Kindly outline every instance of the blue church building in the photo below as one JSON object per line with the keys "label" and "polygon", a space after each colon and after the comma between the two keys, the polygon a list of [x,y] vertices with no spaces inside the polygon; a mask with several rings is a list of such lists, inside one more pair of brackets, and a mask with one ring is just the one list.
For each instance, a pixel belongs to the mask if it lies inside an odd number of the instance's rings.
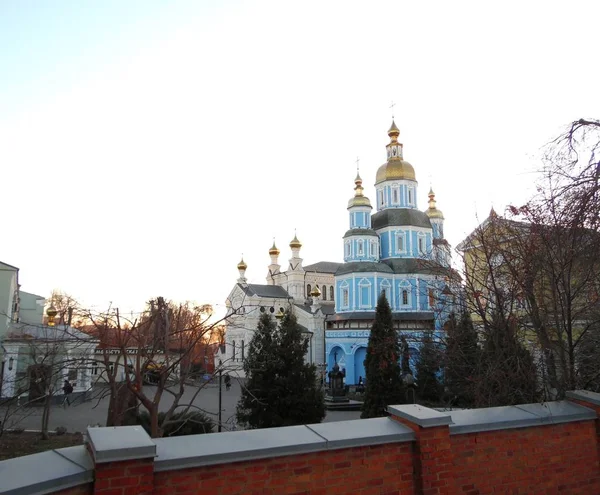
{"label": "blue church building", "polygon": [[335,272],[335,313],[327,317],[325,336],[328,370],[336,362],[345,370],[347,383],[352,384],[365,377],[364,363],[370,328],[374,319],[378,297],[383,291],[391,307],[395,328],[407,338],[414,358],[424,331],[432,331],[439,336],[449,312],[451,302],[447,284],[450,274],[450,247],[444,236],[444,216],[437,207],[434,192],[429,190],[429,208],[424,212],[417,209],[418,187],[414,167],[404,159],[403,144],[398,141],[400,132],[394,121],[388,132],[390,141],[387,145],[387,162],[378,169],[375,181],[375,214],[370,200],[364,194],[360,174],[355,179],[354,196],[348,202],[349,229],[344,236],[344,262]]}
{"label": "blue church building", "polygon": [[285,270],[279,263],[279,251],[274,242],[269,251],[270,260],[265,285],[248,283],[246,276],[247,264],[243,259],[238,265],[240,276],[227,300],[228,317],[225,352],[220,358],[235,365],[241,377],[245,346],[249,343],[261,313],[267,311],[276,316],[286,310],[293,311],[309,342],[307,361],[316,364],[325,375],[336,363],[345,371],[347,384],[357,384],[360,377],[365,377],[364,361],[379,294],[384,293],[392,309],[394,327],[406,338],[413,358],[417,355],[424,332],[431,331],[439,338],[453,302],[448,286],[452,271],[450,265],[450,247],[444,236],[444,216],[437,207],[433,190],[428,191],[429,206],[424,212],[417,208],[418,184],[413,166],[405,160],[398,127],[393,121],[388,133],[390,140],[386,147],[387,161],[377,169],[375,180],[375,213],[370,199],[364,195],[363,181],[358,173],[355,179],[354,195],[347,204],[349,227],[343,237],[343,263],[322,261],[304,267],[300,252],[302,244],[295,235],[290,243],[291,257]]}

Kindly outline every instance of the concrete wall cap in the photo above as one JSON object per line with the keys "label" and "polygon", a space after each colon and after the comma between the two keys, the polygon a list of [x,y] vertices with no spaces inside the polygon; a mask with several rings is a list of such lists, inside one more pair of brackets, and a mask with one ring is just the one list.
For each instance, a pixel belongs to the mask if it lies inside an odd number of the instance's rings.
{"label": "concrete wall cap", "polygon": [[144,429],[140,426],[123,426],[121,427],[88,427],[87,432],[87,442],[89,443],[96,463],[114,462],[127,460],[148,458],[156,456],[156,445]]}
{"label": "concrete wall cap", "polygon": [[327,441],[327,449],[345,448],[389,443],[408,442],[415,440],[415,434],[411,429],[389,418],[374,418],[370,419],[365,419],[307,425],[307,427],[316,433]]}
{"label": "concrete wall cap", "polygon": [[566,397],[572,399],[583,401],[600,407],[600,393],[597,393],[585,390],[575,390],[573,391],[566,391]]}
{"label": "concrete wall cap", "polygon": [[414,404],[407,405],[395,405],[387,407],[388,412],[393,415],[407,420],[424,428],[449,425],[452,421],[451,416],[445,412],[441,412],[422,406]]}
{"label": "concrete wall cap", "polygon": [[93,466],[84,446],[78,446],[69,448],[53,450],[31,455],[19,457],[0,462],[0,495],[40,495],[53,493],[80,485],[93,482],[94,476]]}
{"label": "concrete wall cap", "polygon": [[154,463],[155,471],[161,471],[218,464],[320,451],[326,449],[326,440],[304,425],[287,427],[217,433],[155,439],[158,455]]}
{"label": "concrete wall cap", "polygon": [[567,401],[559,401],[555,402],[528,404],[516,406],[507,406],[457,411],[451,412],[452,422],[450,429],[450,435],[520,428],[586,420],[592,420],[596,418],[596,413],[592,410]]}

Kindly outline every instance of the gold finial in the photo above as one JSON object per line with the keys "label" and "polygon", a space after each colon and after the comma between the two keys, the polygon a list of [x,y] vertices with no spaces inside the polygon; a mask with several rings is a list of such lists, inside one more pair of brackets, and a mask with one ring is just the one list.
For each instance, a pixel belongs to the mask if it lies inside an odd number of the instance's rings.
{"label": "gold finial", "polygon": [[58,312],[53,305],[52,303],[51,305],[46,312],[47,316],[47,322],[48,326],[55,326],[55,318]]}
{"label": "gold finial", "polygon": [[393,143],[397,142],[397,139],[400,133],[399,129],[396,125],[394,119],[390,128],[388,131],[388,135]]}
{"label": "gold finial", "polygon": [[237,266],[238,270],[245,270],[247,269],[247,265],[244,261],[243,256],[243,254],[240,262],[239,262]]}
{"label": "gold finial", "polygon": [[438,218],[443,219],[443,213],[437,209],[436,205],[435,194],[431,186],[428,194],[429,200],[429,207],[426,213],[430,218]]}
{"label": "gold finial", "polygon": [[295,231],[295,234],[293,240],[289,243],[290,248],[295,249],[300,249],[302,246],[301,242],[299,241]]}
{"label": "gold finial", "polygon": [[321,292],[317,284],[316,283],[310,294],[313,297],[320,297],[322,293]]}
{"label": "gold finial", "polygon": [[280,253],[279,249],[276,246],[275,242],[275,238],[273,238],[273,244],[271,248],[269,250],[269,255],[271,255],[278,256]]}

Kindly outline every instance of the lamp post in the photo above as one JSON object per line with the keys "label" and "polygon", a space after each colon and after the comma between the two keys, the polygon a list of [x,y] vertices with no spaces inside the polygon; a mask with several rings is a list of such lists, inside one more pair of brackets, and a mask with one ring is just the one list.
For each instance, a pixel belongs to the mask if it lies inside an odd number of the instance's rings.
{"label": "lamp post", "polygon": [[219,382],[218,405],[218,432],[222,432],[222,376],[222,362],[223,361],[219,360]]}

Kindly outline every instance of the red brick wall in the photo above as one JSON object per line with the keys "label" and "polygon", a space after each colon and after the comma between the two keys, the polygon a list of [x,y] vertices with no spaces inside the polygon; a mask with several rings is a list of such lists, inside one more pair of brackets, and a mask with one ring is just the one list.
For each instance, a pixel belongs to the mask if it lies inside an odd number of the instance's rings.
{"label": "red brick wall", "polygon": [[577,494],[600,494],[600,478],[594,421],[577,422],[535,427],[456,435],[450,436],[454,458],[454,475],[458,493],[470,495],[499,494],[552,494],[556,493]]}
{"label": "red brick wall", "polygon": [[414,495],[412,453],[412,443],[400,443],[345,449],[251,461],[155,473],[155,495],[194,495],[201,493],[216,495],[279,494],[314,495]]}
{"label": "red brick wall", "polygon": [[153,493],[154,473],[153,459],[143,459],[127,461],[97,464],[95,472],[94,494],[111,495],[125,495],[148,494]]}

